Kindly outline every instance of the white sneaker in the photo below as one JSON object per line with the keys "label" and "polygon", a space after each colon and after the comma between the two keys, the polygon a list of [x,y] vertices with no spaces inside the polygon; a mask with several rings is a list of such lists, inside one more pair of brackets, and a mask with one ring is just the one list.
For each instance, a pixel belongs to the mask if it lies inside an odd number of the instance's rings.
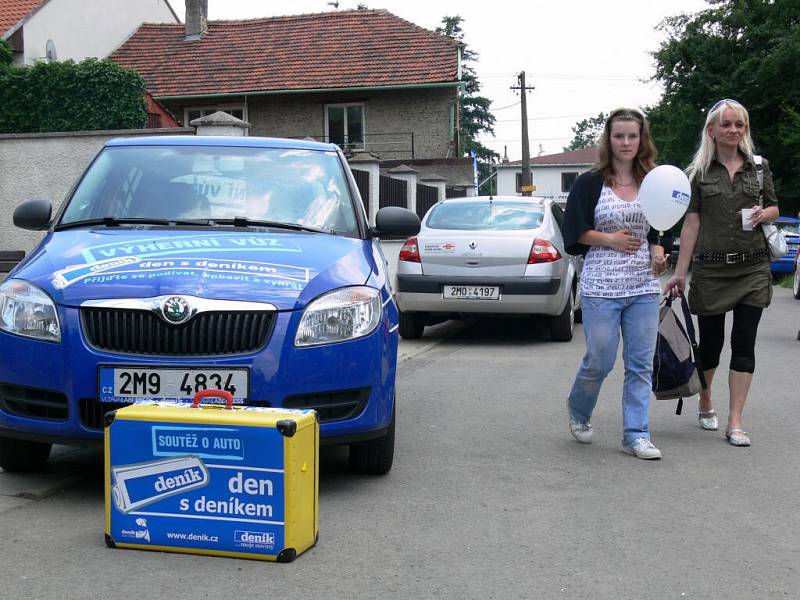
{"label": "white sneaker", "polygon": [[592,443],[593,439],[593,429],[591,424],[587,423],[580,423],[571,419],[569,420],[569,428],[572,435],[579,443],[586,444]]}
{"label": "white sneaker", "polygon": [[660,450],[654,446],[650,440],[646,438],[638,438],[631,445],[627,446],[623,445],[622,448],[623,452],[636,456],[637,458],[649,460],[656,460],[661,459],[662,455]]}

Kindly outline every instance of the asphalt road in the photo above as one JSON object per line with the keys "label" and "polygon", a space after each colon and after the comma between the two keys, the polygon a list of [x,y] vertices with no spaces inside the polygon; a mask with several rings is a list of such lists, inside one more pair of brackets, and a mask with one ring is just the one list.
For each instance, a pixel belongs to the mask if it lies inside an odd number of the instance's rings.
{"label": "asphalt road", "polygon": [[[41,476],[0,475],[0,597],[17,599],[82,598],[385,598],[503,598],[800,598],[800,502],[798,388],[800,305],[787,289],[776,288],[774,303],[763,317],[757,350],[757,371],[745,417],[754,446],[733,449],[721,434],[698,428],[694,403],[689,401],[682,416],[674,415],[674,402],[654,402],[650,412],[653,438],[665,455],[660,462],[642,461],[621,453],[620,365],[605,384],[595,417],[596,442],[588,447],[575,443],[567,432],[565,398],[584,346],[580,327],[572,343],[550,343],[541,324],[518,320],[442,324],[429,330],[421,341],[401,344],[399,364],[398,446],[394,470],[383,479],[349,474],[344,451],[335,449],[324,452],[320,483],[320,539],[318,545],[289,565],[221,558],[108,549],[103,542],[102,462],[98,452],[65,450]],[[717,379],[716,406],[724,423],[727,399],[723,376]]]}

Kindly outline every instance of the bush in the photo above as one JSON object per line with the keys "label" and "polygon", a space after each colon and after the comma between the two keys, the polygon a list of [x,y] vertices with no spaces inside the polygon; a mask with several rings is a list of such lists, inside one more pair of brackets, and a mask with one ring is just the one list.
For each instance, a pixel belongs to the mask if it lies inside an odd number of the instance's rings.
{"label": "bush", "polygon": [[22,67],[7,67],[0,69],[0,105],[4,108],[0,114],[0,133],[58,132],[113,129],[144,128],[147,121],[144,82],[135,71],[123,68],[107,60],[87,59],[79,63],[71,61],[43,63]]}
{"label": "bush", "polygon": [[11,65],[13,61],[13,56],[11,48],[7,41],[0,39],[0,66]]}

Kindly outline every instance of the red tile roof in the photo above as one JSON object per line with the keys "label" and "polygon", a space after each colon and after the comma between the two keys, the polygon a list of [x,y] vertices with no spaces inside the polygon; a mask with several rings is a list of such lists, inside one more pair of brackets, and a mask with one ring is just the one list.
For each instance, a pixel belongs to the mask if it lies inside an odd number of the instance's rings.
{"label": "red tile roof", "polygon": [[[597,159],[597,146],[588,148],[548,155],[533,157],[529,160],[531,165],[587,165],[594,164]],[[498,166],[518,167],[522,165],[522,160],[506,163],[502,163]]]}
{"label": "red tile roof", "polygon": [[30,14],[36,8],[40,5],[44,4],[49,0],[0,0],[0,37],[4,35],[21,20]]}
{"label": "red tile roof", "polygon": [[186,41],[183,24],[144,24],[109,57],[117,64],[137,70],[145,80],[149,91],[157,97],[292,90],[413,85],[455,82],[457,78],[457,42],[402,19],[384,10],[350,10],[344,11],[237,21],[209,21],[207,33],[200,40]]}

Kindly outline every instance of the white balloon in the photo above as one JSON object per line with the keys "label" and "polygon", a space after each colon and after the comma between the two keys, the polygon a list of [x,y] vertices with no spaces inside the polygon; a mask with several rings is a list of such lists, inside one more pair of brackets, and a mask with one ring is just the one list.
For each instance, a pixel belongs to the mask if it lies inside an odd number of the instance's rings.
{"label": "white balloon", "polygon": [[642,209],[647,220],[652,227],[661,232],[669,230],[684,214],[689,205],[691,190],[688,178],[683,171],[672,165],[661,165],[653,169],[644,177],[639,192]]}

